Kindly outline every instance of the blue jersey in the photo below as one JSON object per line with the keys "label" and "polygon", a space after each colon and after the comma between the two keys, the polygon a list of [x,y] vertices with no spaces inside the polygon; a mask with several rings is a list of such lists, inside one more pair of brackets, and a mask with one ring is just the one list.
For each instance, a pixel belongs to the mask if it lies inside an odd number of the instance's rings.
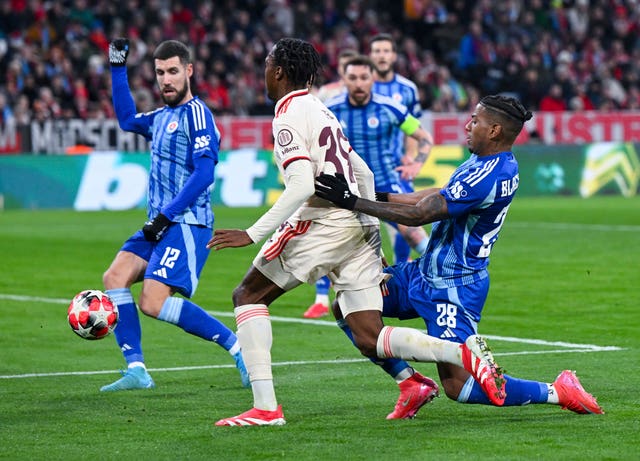
{"label": "blue jersey", "polygon": [[[422,116],[422,109],[420,103],[417,86],[410,80],[395,73],[393,79],[388,82],[382,82],[378,81],[374,82],[373,91],[375,93],[383,95],[391,98],[407,107],[411,115],[418,119]],[[398,130],[394,135],[391,147],[397,158],[396,165],[398,165],[404,154],[404,138],[403,133]]]}
{"label": "blue jersey", "polygon": [[166,106],[147,113],[136,113],[135,106],[129,90],[125,68],[114,67],[112,71],[114,108],[122,129],[140,134],[150,141],[151,163],[148,190],[148,218],[152,219],[161,212],[174,222],[213,227],[214,218],[210,202],[210,197],[214,182],[214,166],[218,160],[220,133],[215,123],[211,112],[202,101],[195,97],[186,103],[175,107]]}
{"label": "blue jersey", "polygon": [[502,152],[494,155],[478,157],[473,155],[456,169],[448,183],[440,192],[446,200],[450,218],[434,223],[427,250],[420,258],[420,270],[424,279],[436,288],[445,288],[466,285],[477,282],[488,277],[489,254],[498,237],[519,182],[518,164],[512,152]]}
{"label": "blue jersey", "polygon": [[396,155],[390,142],[391,137],[400,131],[400,125],[410,116],[408,108],[390,98],[378,94],[372,93],[370,101],[366,105],[360,106],[353,106],[348,99],[348,94],[344,93],[332,99],[326,103],[328,108],[336,115],[352,147],[365,161],[374,174],[375,190],[383,192],[399,192],[400,175],[395,169],[397,165]]}

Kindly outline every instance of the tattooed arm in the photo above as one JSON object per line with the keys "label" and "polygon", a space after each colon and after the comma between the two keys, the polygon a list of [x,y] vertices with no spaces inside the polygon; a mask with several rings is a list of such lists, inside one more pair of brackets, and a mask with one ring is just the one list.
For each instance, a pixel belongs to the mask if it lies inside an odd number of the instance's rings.
{"label": "tattooed arm", "polygon": [[439,189],[434,188],[408,194],[388,194],[388,202],[378,202],[362,199],[358,199],[355,203],[354,210],[359,211],[386,220],[410,226],[419,226],[444,219],[448,217],[447,204],[443,196],[439,193]]}

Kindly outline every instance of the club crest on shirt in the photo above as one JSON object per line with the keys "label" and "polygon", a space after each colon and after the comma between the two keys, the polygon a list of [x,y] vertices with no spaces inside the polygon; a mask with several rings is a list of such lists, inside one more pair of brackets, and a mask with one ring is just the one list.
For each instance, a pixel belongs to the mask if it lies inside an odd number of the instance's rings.
{"label": "club crest on shirt", "polygon": [[369,128],[377,128],[380,124],[380,122],[378,118],[376,117],[371,117],[367,120],[367,124]]}
{"label": "club crest on shirt", "polygon": [[167,133],[170,134],[176,131],[178,127],[178,121],[174,120],[167,125],[166,130]]}
{"label": "club crest on shirt", "polygon": [[448,188],[448,190],[451,196],[455,199],[459,199],[467,196],[467,192],[464,188],[464,187],[460,181],[456,181],[455,183]]}
{"label": "club crest on shirt", "polygon": [[293,136],[290,130],[286,129],[282,129],[277,133],[276,138],[278,145],[282,146],[282,147],[286,146],[292,142],[293,140]]}

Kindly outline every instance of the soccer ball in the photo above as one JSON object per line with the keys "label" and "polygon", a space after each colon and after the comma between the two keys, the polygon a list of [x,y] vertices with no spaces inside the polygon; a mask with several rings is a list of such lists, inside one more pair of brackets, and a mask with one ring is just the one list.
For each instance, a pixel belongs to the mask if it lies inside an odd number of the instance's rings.
{"label": "soccer ball", "polygon": [[84,290],[76,295],[71,302],[68,309],[68,321],[71,328],[76,334],[85,339],[92,340],[102,339],[107,336],[113,331],[117,324],[119,316],[117,306],[108,295],[99,290]]}

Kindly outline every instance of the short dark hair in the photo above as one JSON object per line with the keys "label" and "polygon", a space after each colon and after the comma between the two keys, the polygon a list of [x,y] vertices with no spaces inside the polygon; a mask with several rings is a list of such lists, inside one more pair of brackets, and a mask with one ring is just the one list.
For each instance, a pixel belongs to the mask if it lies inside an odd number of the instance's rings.
{"label": "short dark hair", "polygon": [[315,48],[308,42],[300,39],[290,38],[281,38],[275,45],[272,51],[273,61],[275,65],[283,68],[285,74],[290,82],[296,87],[309,86],[313,84],[322,66],[319,54]]}
{"label": "short dark hair", "polygon": [[338,55],[338,58],[353,57],[358,55],[359,54],[355,49],[351,48],[345,48],[340,51]]}
{"label": "short dark hair", "polygon": [[160,43],[154,51],[153,58],[156,59],[165,60],[177,56],[182,64],[185,65],[191,63],[191,54],[189,48],[182,42],[175,40],[167,40]]}
{"label": "short dark hair", "polygon": [[346,71],[347,66],[352,65],[360,65],[367,66],[371,69],[372,73],[375,69],[373,61],[367,56],[358,54],[348,60],[344,64],[343,71]]}
{"label": "short dark hair", "polygon": [[522,129],[525,122],[532,118],[532,113],[524,107],[520,101],[513,97],[501,95],[490,95],[482,98],[479,103],[493,115],[497,117],[508,133],[514,140]]}
{"label": "short dark hair", "polygon": [[396,46],[395,41],[392,35],[388,33],[379,33],[371,38],[369,42],[369,44],[370,48],[372,44],[378,41],[387,41],[391,43],[392,45],[392,49],[395,53],[396,49]]}

